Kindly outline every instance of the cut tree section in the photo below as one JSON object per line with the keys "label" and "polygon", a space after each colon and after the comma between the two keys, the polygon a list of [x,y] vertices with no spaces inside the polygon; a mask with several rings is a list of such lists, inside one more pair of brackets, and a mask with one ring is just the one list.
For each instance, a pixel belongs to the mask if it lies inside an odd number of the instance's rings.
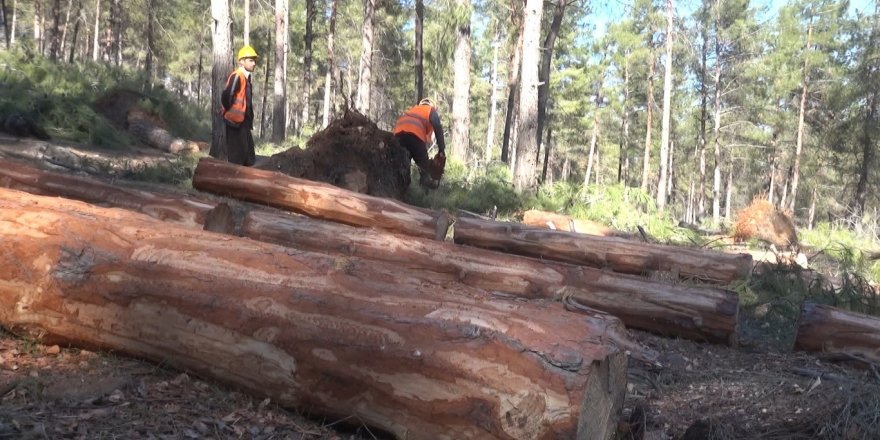
{"label": "cut tree section", "polygon": [[401,438],[606,439],[613,434],[625,387],[625,355],[604,336],[622,330],[620,321],[608,316],[567,317],[559,304],[540,300],[518,301],[490,296],[481,290],[404,274],[394,265],[323,255],[172,225],[139,214],[0,189],[0,237],[5,245],[0,264],[0,325],[43,341],[116,350],[223,380],[286,405],[337,418],[351,417]]}
{"label": "cut tree section", "polygon": [[795,348],[800,350],[838,354],[848,358],[880,366],[880,317],[863,314],[829,306],[807,302],[803,307],[798,328],[795,344]]}

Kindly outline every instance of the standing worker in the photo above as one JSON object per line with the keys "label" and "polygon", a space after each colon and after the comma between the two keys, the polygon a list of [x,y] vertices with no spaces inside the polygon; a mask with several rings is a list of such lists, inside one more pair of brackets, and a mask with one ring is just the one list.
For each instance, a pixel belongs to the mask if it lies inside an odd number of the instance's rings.
{"label": "standing worker", "polygon": [[[437,188],[445,168],[445,144],[442,125],[434,103],[430,98],[424,98],[416,105],[407,110],[404,115],[399,118],[393,130],[394,136],[400,145],[408,150],[413,160],[420,169],[420,184],[424,187],[433,189]],[[429,160],[427,147],[433,132],[435,136],[439,151],[433,160]]]}
{"label": "standing worker", "polygon": [[244,45],[238,52],[238,58],[239,67],[232,72],[227,79],[226,86],[221,96],[222,111],[226,127],[227,156],[229,162],[251,167],[255,162],[255,147],[252,132],[254,115],[252,101],[252,86],[251,75],[255,67],[258,56],[254,49],[248,45]]}

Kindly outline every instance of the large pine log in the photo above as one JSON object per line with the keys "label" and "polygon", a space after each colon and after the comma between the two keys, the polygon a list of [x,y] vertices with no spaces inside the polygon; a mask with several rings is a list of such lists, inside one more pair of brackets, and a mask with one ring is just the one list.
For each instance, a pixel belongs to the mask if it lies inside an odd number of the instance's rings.
{"label": "large pine log", "polygon": [[558,304],[541,300],[519,301],[493,297],[480,290],[400,271],[396,266],[352,258],[333,257],[172,225],[135,213],[0,189],[0,239],[5,244],[0,259],[0,325],[54,342],[117,350],[224,380],[287,405],[334,417],[350,416],[402,438],[606,439],[613,433],[625,385],[625,355],[604,338],[607,332],[620,332],[619,320],[600,315],[571,319]]}
{"label": "large pine log", "polygon": [[180,197],[107,184],[95,179],[41,170],[12,161],[0,159],[0,186],[21,190],[34,194],[64,197],[101,205],[123,208],[144,213],[158,219],[172,221],[186,226],[201,228],[208,214],[214,207],[212,203],[192,197]]}
{"label": "large pine log", "polygon": [[610,269],[616,272],[635,274],[644,274],[650,271],[668,271],[680,277],[724,283],[747,277],[751,270],[751,256],[744,254],[729,254],[713,251],[638,242],[619,238],[592,236],[568,232],[538,229],[515,223],[491,222],[477,219],[459,218],[454,225],[454,239],[457,243],[545,259]]}
{"label": "large pine log", "polygon": [[197,153],[201,149],[198,143],[188,140],[175,137],[165,129],[155,124],[145,112],[137,109],[133,109],[129,111],[127,118],[127,128],[130,133],[150,147],[175,154],[186,153]]}
{"label": "large pine log", "polygon": [[421,237],[442,239],[445,235],[450,221],[446,214],[415,207],[396,201],[353,192],[332,185],[291,177],[280,173],[241,166],[206,158],[199,161],[193,179],[193,186],[197,189],[303,213],[312,217],[358,226],[369,226]]}
{"label": "large pine log", "polygon": [[640,277],[619,274],[592,268],[545,261],[448,243],[397,235],[372,229],[356,228],[336,223],[319,221],[307,217],[252,211],[245,216],[242,228],[243,236],[302,249],[314,250],[392,262],[404,271],[412,269],[427,269],[453,275],[462,283],[483,289],[530,298],[565,298],[619,317],[627,326],[686,338],[725,343],[735,343],[738,299],[735,293],[715,287],[653,282]]}
{"label": "large pine log", "polygon": [[801,350],[839,354],[853,359],[880,365],[880,317],[872,316],[824,305],[808,302],[803,305],[794,348]]}

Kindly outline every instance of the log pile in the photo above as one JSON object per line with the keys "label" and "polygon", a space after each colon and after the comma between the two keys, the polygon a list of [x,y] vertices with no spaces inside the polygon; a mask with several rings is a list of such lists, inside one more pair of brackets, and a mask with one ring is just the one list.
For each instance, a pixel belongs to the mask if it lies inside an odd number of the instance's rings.
{"label": "log pile", "polygon": [[537,300],[523,302],[493,296],[482,290],[435,280],[432,275],[414,271],[402,275],[396,266],[352,257],[341,258],[176,226],[127,211],[95,207],[79,202],[31,195],[0,189],[0,239],[5,243],[0,265],[0,324],[21,333],[42,336],[44,341],[116,350],[217,378],[285,404],[336,417],[353,416],[400,438],[605,439],[613,434],[625,387],[625,355],[605,335],[621,333],[621,322],[608,315],[568,317],[559,303]]}

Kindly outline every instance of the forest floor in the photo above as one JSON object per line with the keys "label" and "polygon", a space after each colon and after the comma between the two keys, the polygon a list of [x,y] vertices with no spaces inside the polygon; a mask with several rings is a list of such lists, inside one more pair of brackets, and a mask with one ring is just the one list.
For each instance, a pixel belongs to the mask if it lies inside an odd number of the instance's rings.
{"label": "forest floor", "polygon": [[[771,335],[780,334],[744,321],[741,327],[748,334],[736,348],[633,332],[634,340],[660,353],[661,369],[630,359],[626,403],[621,419],[621,438],[651,439],[878,439],[880,430],[880,372],[873,366],[851,367],[809,354],[791,351]],[[274,402],[248,396],[226,386],[156,364],[106,353],[97,353],[74,348],[43,345],[0,331],[0,438],[143,439],[368,439],[383,438],[355,419],[327,420],[276,406]],[[174,158],[155,151],[127,150],[112,158],[81,146],[34,141],[16,141],[0,138],[0,157],[11,157],[57,168],[124,180],[131,172],[163,164],[176,164]],[[176,174],[178,165],[167,165]]]}

